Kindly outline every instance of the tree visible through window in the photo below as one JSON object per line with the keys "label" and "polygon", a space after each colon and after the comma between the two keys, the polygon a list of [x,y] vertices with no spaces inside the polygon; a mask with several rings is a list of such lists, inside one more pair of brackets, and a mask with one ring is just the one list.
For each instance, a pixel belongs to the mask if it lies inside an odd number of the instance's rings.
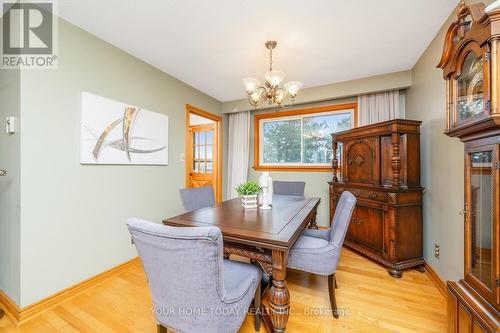
{"label": "tree visible through window", "polygon": [[264,148],[263,153],[263,157],[264,163],[301,163],[301,123],[300,119],[291,120],[266,122],[263,125],[263,144]]}
{"label": "tree visible through window", "polygon": [[260,153],[258,166],[330,166],[332,159],[332,147],[331,134],[335,132],[343,131],[354,127],[354,121],[355,109],[299,114],[290,116],[276,117],[259,119],[259,149]]}

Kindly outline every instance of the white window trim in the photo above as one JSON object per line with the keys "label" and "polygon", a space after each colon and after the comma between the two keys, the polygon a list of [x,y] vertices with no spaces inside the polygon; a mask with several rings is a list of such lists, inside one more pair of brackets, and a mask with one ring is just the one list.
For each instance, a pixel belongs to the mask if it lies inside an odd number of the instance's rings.
{"label": "white window trim", "polygon": [[[356,126],[355,121],[355,109],[351,108],[347,108],[349,109],[341,110],[327,111],[297,115],[289,116],[278,117],[259,119],[259,165],[263,167],[308,167],[306,166],[315,167],[319,167],[330,166],[332,163],[303,163],[303,118],[308,118],[320,115],[323,116],[344,114],[349,113],[351,118],[351,129]],[[301,162],[297,163],[264,163],[263,159],[264,151],[264,139],[263,135],[264,123],[272,122],[285,121],[287,120],[301,120]]]}

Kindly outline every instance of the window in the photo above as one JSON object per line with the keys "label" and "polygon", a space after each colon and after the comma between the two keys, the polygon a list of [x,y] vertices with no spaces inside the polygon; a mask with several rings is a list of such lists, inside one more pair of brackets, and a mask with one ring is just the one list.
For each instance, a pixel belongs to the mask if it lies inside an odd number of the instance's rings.
{"label": "window", "polygon": [[357,104],[344,104],[310,109],[286,111],[255,115],[254,122],[254,169],[259,170],[292,170],[315,171],[331,171],[332,149],[331,133],[350,129],[354,127],[357,121]]}

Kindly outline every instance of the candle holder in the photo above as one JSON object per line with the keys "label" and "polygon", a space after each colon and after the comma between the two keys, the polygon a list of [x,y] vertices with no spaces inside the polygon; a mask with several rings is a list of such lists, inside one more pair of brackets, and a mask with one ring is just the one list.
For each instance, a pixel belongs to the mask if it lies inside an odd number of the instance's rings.
{"label": "candle holder", "polygon": [[262,204],[259,209],[265,209],[263,210],[271,209],[270,205],[272,201],[271,200],[269,191],[271,186],[272,186],[272,182],[271,177],[270,177],[268,172],[263,172],[259,179],[259,185],[262,189]]}

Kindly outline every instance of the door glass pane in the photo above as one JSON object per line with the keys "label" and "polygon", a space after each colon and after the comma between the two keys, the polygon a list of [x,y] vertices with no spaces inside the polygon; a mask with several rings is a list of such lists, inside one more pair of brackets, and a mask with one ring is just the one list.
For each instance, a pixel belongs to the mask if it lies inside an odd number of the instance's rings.
{"label": "door glass pane", "polygon": [[207,132],[201,132],[199,133],[200,137],[200,144],[203,145],[205,144],[205,133]]}
{"label": "door glass pane", "polygon": [[492,163],[493,151],[484,151],[470,154],[471,162],[471,184],[470,213],[471,249],[470,247],[471,267],[471,273],[485,285],[490,289],[492,288],[492,253],[493,231],[492,227],[493,209],[493,194],[494,174],[492,168]]}
{"label": "door glass pane", "polygon": [[194,132],[193,135],[193,141],[195,145],[198,145],[199,143],[199,132]]}
{"label": "door glass pane", "polygon": [[301,119],[292,119],[294,120],[272,121],[263,123],[263,162],[268,164],[291,163],[301,163]]}
{"label": "door glass pane", "polygon": [[207,148],[206,153],[206,158],[208,159],[212,159],[212,147],[211,145],[207,145],[206,150]]}
{"label": "door glass pane", "polygon": [[193,161],[193,172],[198,172],[198,161],[194,160]]}
{"label": "door glass pane", "polygon": [[205,173],[205,161],[200,161],[199,164],[199,173]]}
{"label": "door glass pane", "polygon": [[303,160],[304,163],[324,164],[331,163],[332,157],[332,142],[331,133],[337,132],[349,129],[352,127],[352,116],[350,112],[348,113],[340,113],[322,116],[303,117],[303,145],[304,143]]}
{"label": "door glass pane", "polygon": [[212,163],[211,161],[207,161],[206,173],[212,173]]}
{"label": "door glass pane", "polygon": [[199,159],[199,146],[193,146],[193,156],[195,159]]}
{"label": "door glass pane", "polygon": [[201,160],[205,159],[205,151],[206,147],[204,146],[200,146],[200,158]]}
{"label": "door glass pane", "polygon": [[207,133],[206,131],[206,143],[208,144],[212,144],[212,139],[213,135],[212,131],[208,131]]}
{"label": "door glass pane", "polygon": [[482,72],[483,64],[482,57],[478,57],[472,52],[470,52],[465,59],[461,70],[461,74],[457,80],[458,96],[458,103],[457,107],[458,109],[457,120],[462,121],[479,114],[483,112],[483,70]]}

